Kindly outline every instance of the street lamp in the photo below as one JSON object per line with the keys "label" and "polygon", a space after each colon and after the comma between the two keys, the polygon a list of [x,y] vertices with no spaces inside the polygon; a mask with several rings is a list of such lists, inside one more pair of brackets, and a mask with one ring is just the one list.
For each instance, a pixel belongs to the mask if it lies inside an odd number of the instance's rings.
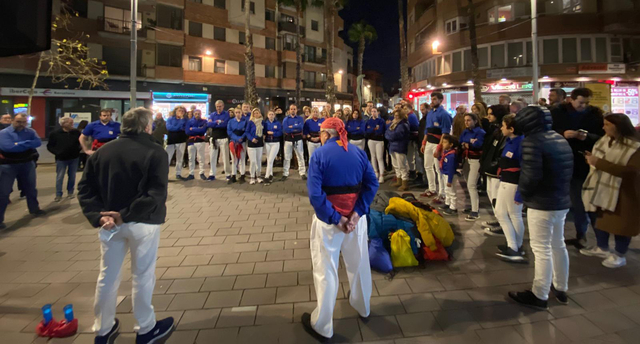
{"label": "street lamp", "polygon": [[343,74],[344,73],[342,69],[341,68],[338,72],[339,74]]}
{"label": "street lamp", "polygon": [[212,53],[210,50],[208,50],[204,53],[209,56],[213,54]]}
{"label": "street lamp", "polygon": [[432,44],[432,54],[440,54],[440,52],[438,52],[438,48],[440,44],[441,43],[437,40],[434,40]]}

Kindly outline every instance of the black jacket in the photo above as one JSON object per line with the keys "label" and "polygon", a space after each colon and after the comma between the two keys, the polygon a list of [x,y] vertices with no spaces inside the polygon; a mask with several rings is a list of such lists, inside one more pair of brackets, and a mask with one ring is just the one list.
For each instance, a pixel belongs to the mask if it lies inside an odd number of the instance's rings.
{"label": "black jacket", "polygon": [[81,133],[78,129],[73,129],[68,132],[66,132],[60,128],[55,130],[49,135],[49,139],[47,145],[47,150],[55,155],[55,159],[61,161],[70,160],[78,158],[81,150],[79,139]]}
{"label": "black jacket", "polygon": [[518,185],[525,205],[532,209],[552,211],[569,209],[571,205],[570,194],[569,190],[573,172],[573,154],[567,140],[551,129],[551,114],[544,108],[529,106],[519,111],[516,117],[516,127],[524,133],[525,137],[522,142],[522,155],[521,172]]}
{"label": "black jacket", "polygon": [[106,144],[89,157],[81,180],[78,185],[78,199],[84,214],[93,226],[99,227],[100,211],[116,211],[120,213],[124,223],[137,222],[149,224],[161,224],[165,222],[168,179],[168,156],[161,146],[155,143],[151,135],[143,133],[137,135],[123,134],[117,139]]}
{"label": "black jacket", "polygon": [[506,142],[506,140],[497,124],[492,124],[488,126],[489,131],[485,136],[484,143],[483,141],[482,155],[480,159],[481,167],[481,172],[492,177],[497,177],[497,174],[499,166],[499,159]]}
{"label": "black jacket", "polygon": [[603,128],[604,122],[602,111],[598,108],[593,106],[589,106],[584,113],[577,113],[574,109],[571,103],[567,103],[559,105],[551,110],[553,122],[552,128],[563,137],[566,130],[577,130],[582,129],[588,131],[587,138],[583,141],[576,139],[571,139],[567,140],[572,150],[574,157],[574,169],[573,178],[581,180],[585,180],[589,172],[589,167],[585,160],[584,156],[577,152],[591,151],[597,140],[604,136],[604,132]]}

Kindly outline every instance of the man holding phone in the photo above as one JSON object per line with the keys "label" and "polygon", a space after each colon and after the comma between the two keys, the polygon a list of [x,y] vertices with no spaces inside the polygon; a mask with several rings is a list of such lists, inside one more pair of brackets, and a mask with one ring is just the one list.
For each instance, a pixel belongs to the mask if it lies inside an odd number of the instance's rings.
{"label": "man holding phone", "polygon": [[574,245],[578,248],[586,247],[586,235],[589,223],[595,224],[595,213],[586,214],[582,200],[582,186],[589,172],[589,167],[584,158],[585,151],[591,151],[598,139],[604,135],[603,126],[604,122],[602,109],[589,105],[593,92],[587,88],[577,88],[572,91],[570,97],[571,101],[565,104],[561,104],[552,109],[553,124],[552,128],[566,139],[571,147],[574,155],[574,168],[570,188],[570,192],[574,222],[576,229],[576,239],[568,240],[567,243]]}

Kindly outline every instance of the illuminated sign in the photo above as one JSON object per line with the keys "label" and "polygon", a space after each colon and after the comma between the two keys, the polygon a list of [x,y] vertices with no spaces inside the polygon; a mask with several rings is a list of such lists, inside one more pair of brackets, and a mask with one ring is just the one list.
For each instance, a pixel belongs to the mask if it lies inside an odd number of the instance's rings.
{"label": "illuminated sign", "polygon": [[168,101],[191,102],[209,102],[209,94],[189,93],[181,93],[159,92],[154,92],[153,97],[154,101]]}
{"label": "illuminated sign", "polygon": [[499,84],[482,85],[482,92],[491,92],[495,93],[500,92],[525,92],[533,90],[533,83],[503,83]]}

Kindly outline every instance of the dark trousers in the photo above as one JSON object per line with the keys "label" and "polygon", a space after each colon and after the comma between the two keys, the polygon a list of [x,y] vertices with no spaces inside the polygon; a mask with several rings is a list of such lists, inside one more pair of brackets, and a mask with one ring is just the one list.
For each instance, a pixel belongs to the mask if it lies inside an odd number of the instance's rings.
{"label": "dark trousers", "polygon": [[590,221],[594,228],[595,224],[596,213],[586,213],[582,199],[582,187],[584,183],[584,180],[578,179],[572,179],[570,185],[570,196],[572,204],[571,209],[574,219],[574,223],[576,230],[576,238],[579,239],[585,237],[587,232]]}
{"label": "dark trousers", "polygon": [[[620,256],[625,255],[628,250],[632,237],[618,235],[614,235],[615,243],[615,250]],[[610,233],[600,230],[594,227],[594,231],[596,236],[597,242],[597,246],[605,250],[609,251],[609,241]]]}
{"label": "dark trousers", "polygon": [[62,188],[65,174],[68,174],[67,191],[69,195],[74,193],[75,182],[79,159],[77,157],[76,159],[66,160],[56,160],[56,196],[60,197],[63,195]]}
{"label": "dark trousers", "polygon": [[37,199],[36,178],[35,162],[33,161],[19,164],[10,164],[0,165],[0,223],[4,222],[4,217],[7,206],[9,202],[9,196],[12,190],[13,184],[17,178],[18,183],[22,185],[27,201],[28,208],[30,213],[36,213],[39,209],[39,204]]}

